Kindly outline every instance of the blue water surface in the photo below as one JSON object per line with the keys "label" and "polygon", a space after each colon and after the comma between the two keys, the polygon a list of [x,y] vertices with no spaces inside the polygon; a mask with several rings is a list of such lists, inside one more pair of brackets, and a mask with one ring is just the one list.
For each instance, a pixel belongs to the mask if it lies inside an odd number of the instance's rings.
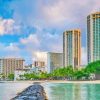
{"label": "blue water surface", "polygon": [[100,100],[100,84],[85,84],[87,83],[83,84],[75,83],[74,84],[70,83],[49,83],[42,85],[44,86],[48,96],[49,100]]}

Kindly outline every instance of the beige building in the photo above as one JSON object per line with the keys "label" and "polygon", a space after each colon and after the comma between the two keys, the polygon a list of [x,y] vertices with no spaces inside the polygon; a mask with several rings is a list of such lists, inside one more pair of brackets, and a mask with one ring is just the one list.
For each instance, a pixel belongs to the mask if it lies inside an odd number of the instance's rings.
{"label": "beige building", "polygon": [[34,66],[35,66],[37,70],[39,70],[43,72],[48,72],[49,73],[58,68],[62,67],[63,65],[63,54],[61,53],[47,52],[34,52],[34,56],[33,54],[35,61],[34,62]]}
{"label": "beige building", "polygon": [[93,13],[87,16],[87,57],[88,55],[87,59],[88,57],[88,63],[98,60],[100,60],[100,12],[95,12],[97,13]]}
{"label": "beige building", "polygon": [[43,61],[34,61],[34,66],[44,67],[45,66],[45,62]]}
{"label": "beige building", "polygon": [[64,67],[69,66],[71,65],[75,68],[79,66],[80,66],[81,60],[81,33],[79,29],[77,29],[73,30],[65,31],[63,34],[63,66],[66,66]]}
{"label": "beige building", "polygon": [[8,76],[10,74],[15,73],[13,72],[17,69],[23,69],[24,65],[24,60],[19,58],[0,58],[0,73],[6,75],[4,76]]}
{"label": "beige building", "polygon": [[36,60],[38,61],[34,61],[34,64],[35,70],[37,73],[40,72],[46,72],[46,65],[45,61],[44,61]]}

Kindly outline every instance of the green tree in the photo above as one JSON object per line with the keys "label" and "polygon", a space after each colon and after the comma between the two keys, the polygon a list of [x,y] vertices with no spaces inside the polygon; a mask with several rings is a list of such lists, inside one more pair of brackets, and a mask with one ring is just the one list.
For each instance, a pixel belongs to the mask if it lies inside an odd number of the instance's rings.
{"label": "green tree", "polygon": [[27,80],[34,79],[38,79],[39,78],[38,75],[37,75],[34,73],[28,73],[24,74],[25,79]]}
{"label": "green tree", "polygon": [[9,80],[14,80],[14,74],[9,74],[8,77]]}
{"label": "green tree", "polygon": [[86,71],[89,73],[99,73],[100,75],[100,60],[93,62],[88,64],[86,68]]}
{"label": "green tree", "polygon": [[65,67],[57,69],[52,72],[53,77],[60,78],[58,77],[63,78],[67,77],[68,78],[73,76],[73,70],[72,66],[67,66],[69,67]]}
{"label": "green tree", "polygon": [[48,74],[45,72],[46,73],[42,72],[39,74],[39,78],[41,79],[45,79],[49,78],[49,74]]}

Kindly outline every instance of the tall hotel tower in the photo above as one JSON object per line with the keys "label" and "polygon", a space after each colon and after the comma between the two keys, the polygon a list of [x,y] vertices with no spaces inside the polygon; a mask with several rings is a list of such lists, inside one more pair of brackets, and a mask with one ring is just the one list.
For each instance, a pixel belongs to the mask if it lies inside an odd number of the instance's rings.
{"label": "tall hotel tower", "polygon": [[66,67],[71,65],[75,68],[79,68],[77,67],[80,66],[81,58],[81,33],[79,29],[77,29],[73,30],[65,31],[63,34],[63,66]]}
{"label": "tall hotel tower", "polygon": [[97,12],[92,14],[88,16],[87,17],[87,49],[88,63],[98,60],[100,60],[100,12]]}

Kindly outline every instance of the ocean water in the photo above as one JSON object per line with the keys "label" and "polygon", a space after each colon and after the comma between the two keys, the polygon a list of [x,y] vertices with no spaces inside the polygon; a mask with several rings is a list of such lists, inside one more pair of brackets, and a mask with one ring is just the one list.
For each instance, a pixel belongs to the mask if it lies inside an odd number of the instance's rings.
{"label": "ocean water", "polygon": [[[46,92],[49,100],[100,100],[100,84],[77,84],[73,83],[75,84],[69,83],[42,83],[42,85],[43,85]],[[22,83],[18,82],[20,83],[0,83],[0,100],[9,100],[15,96],[16,96],[16,94],[22,90],[30,85],[32,85],[27,82]]]}
{"label": "ocean water", "polygon": [[21,82],[17,83],[13,82],[15,83],[0,83],[0,100],[9,100],[17,95],[17,93],[21,92],[22,90],[30,85],[32,85],[26,82],[24,83]]}
{"label": "ocean water", "polygon": [[47,93],[48,97],[49,100],[100,100],[100,84],[77,84],[73,83],[75,84],[69,83],[47,83],[42,85],[44,86]]}

